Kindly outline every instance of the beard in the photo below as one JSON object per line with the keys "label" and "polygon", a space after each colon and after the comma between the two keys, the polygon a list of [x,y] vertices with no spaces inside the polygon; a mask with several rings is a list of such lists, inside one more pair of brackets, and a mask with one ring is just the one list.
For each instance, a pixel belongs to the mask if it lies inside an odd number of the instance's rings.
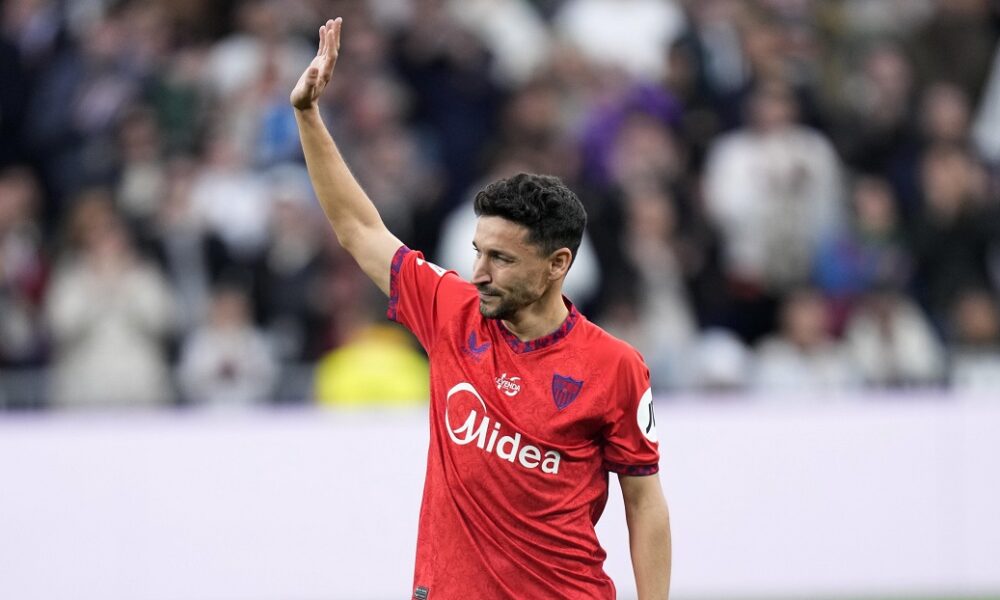
{"label": "beard", "polygon": [[494,288],[482,286],[477,288],[480,292],[490,295],[497,304],[492,307],[488,307],[483,299],[480,299],[479,309],[483,317],[498,320],[509,320],[520,310],[541,298],[541,294],[535,294],[524,288],[516,288],[504,293]]}

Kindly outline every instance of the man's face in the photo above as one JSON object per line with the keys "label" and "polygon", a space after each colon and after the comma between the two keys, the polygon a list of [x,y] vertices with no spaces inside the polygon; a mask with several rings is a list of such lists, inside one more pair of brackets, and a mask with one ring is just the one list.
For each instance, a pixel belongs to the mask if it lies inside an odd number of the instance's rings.
{"label": "man's face", "polygon": [[476,253],[472,281],[479,292],[481,314],[489,319],[511,319],[518,311],[540,299],[550,284],[549,273],[549,262],[537,246],[527,241],[529,232],[526,227],[496,216],[479,217],[473,243]]}

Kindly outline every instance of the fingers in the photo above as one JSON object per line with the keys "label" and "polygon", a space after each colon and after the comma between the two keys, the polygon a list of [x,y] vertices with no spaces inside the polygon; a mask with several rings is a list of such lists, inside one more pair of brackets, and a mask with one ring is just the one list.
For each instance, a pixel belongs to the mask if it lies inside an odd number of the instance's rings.
{"label": "fingers", "polygon": [[328,21],[325,26],[324,57],[325,59],[322,64],[322,70],[321,77],[324,82],[330,82],[338,54],[340,32],[342,24],[342,19],[338,17],[337,19]]}
{"label": "fingers", "polygon": [[331,19],[319,28],[319,42],[317,56],[321,56],[328,53],[331,48],[335,51],[339,49],[339,39],[340,29],[342,22],[342,18],[338,17],[337,19]]}
{"label": "fingers", "polygon": [[337,19],[329,20],[326,25],[326,34],[327,38],[325,42],[324,47],[327,58],[335,60],[340,43],[340,33],[342,25],[342,18],[338,17]]}

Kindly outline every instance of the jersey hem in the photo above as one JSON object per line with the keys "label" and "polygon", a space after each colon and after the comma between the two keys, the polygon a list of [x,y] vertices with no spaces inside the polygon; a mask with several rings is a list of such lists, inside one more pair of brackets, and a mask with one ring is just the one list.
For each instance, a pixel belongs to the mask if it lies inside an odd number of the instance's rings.
{"label": "jersey hem", "polygon": [[659,469],[659,464],[637,465],[629,465],[607,461],[603,464],[605,470],[628,476],[646,476],[658,473]]}

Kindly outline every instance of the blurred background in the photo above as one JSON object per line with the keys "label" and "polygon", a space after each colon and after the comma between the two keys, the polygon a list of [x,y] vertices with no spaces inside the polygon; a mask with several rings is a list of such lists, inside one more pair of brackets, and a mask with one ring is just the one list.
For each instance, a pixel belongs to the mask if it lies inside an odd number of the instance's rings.
{"label": "blurred background", "polygon": [[[409,432],[425,428],[427,361],[409,334],[384,319],[385,300],[331,236],[306,174],[287,94],[315,51],[318,26],[333,15],[345,17],[341,56],[321,109],[334,138],[391,230],[437,263],[467,275],[473,261],[471,198],[486,182],[521,171],[557,174],[580,196],[589,213],[587,237],[567,282],[567,294],[589,318],[639,348],[650,367],[664,441],[678,458],[663,454],[668,492],[705,504],[694,482],[772,437],[724,445],[749,427],[816,432],[770,458],[780,461],[849,441],[861,464],[896,456],[895,482],[908,468],[931,478],[881,491],[898,500],[869,515],[876,522],[920,494],[934,499],[886,539],[887,548],[904,548],[928,516],[965,518],[961,536],[945,521],[936,523],[947,542],[899,576],[824,587],[806,576],[799,587],[745,585],[726,590],[678,579],[681,597],[828,597],[838,593],[1000,592],[1000,518],[985,498],[1000,499],[995,431],[1000,428],[1000,4],[993,0],[5,0],[0,13],[0,449],[0,470],[25,497],[0,499],[0,533],[11,533],[13,512],[39,514],[28,499],[78,493],[76,481],[53,475],[44,485],[38,473],[75,467],[52,456],[91,456],[98,470],[144,447],[218,427],[217,445],[244,435],[249,453],[257,437],[322,429],[335,445],[354,419],[388,420]],[[281,598],[264,592],[149,592],[147,584],[87,595],[31,594],[15,585],[16,597]],[[99,488],[112,497],[79,518],[107,518],[121,504],[110,475]],[[382,598],[355,590],[341,597],[325,580],[293,597]],[[161,470],[176,460],[191,467],[220,449],[210,444],[197,456],[163,450]],[[422,465],[414,461],[417,480],[400,501],[415,522]],[[26,566],[24,547],[0,536],[0,555]],[[791,490],[822,484],[788,464]],[[871,486],[886,470],[859,482],[856,464],[839,472],[852,484]],[[413,540],[401,533],[403,593]],[[87,455],[110,439],[124,446],[112,455]],[[866,447],[898,434],[914,446]],[[233,455],[224,469],[254,468],[252,459]],[[944,557],[950,566],[929,581],[920,576]],[[53,533],[29,527],[11,540]],[[137,468],[132,477],[158,478],[155,468]],[[748,512],[727,528],[759,518]],[[272,438],[268,457],[285,448]]]}
{"label": "blurred background", "polygon": [[[373,400],[423,398],[421,367],[410,340],[384,325],[384,300],[337,245],[312,196],[286,95],[314,52],[317,25],[330,15],[345,16],[344,48],[323,111],[344,154],[394,233],[439,263],[465,273],[472,267],[470,198],[487,181],[522,170],[558,174],[579,194],[590,212],[588,239],[567,291],[594,321],[639,347],[652,369],[655,390],[735,390],[990,389],[1000,384],[1000,170],[1000,4],[985,0],[805,1],[528,0],[218,1],[7,0],[3,6],[0,52],[0,408],[23,408]],[[357,366],[361,357],[397,361],[411,377],[397,390],[371,389]]]}

